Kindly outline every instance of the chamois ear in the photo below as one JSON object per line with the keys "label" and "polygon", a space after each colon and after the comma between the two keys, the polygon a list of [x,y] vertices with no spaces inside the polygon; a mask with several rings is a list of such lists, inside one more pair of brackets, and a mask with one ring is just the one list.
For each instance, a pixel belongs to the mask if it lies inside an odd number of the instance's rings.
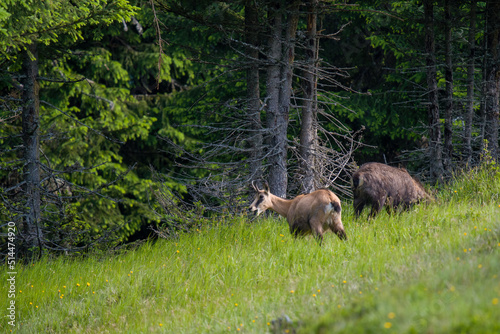
{"label": "chamois ear", "polygon": [[264,186],[264,190],[269,193],[270,193],[270,188],[268,183],[266,182],[268,181],[265,181]]}

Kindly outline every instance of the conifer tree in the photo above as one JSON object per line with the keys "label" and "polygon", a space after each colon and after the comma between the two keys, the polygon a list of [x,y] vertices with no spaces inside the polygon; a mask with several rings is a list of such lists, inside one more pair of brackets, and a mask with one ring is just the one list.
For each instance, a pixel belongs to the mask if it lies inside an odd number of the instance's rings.
{"label": "conifer tree", "polygon": [[82,29],[86,26],[109,24],[115,21],[129,19],[134,9],[126,0],[101,1],[97,0],[83,0],[76,4],[71,1],[60,0],[45,2],[22,0],[23,1],[3,2],[0,6],[0,53],[4,56],[3,65],[7,70],[3,73],[2,90],[12,95],[16,89],[21,91],[22,98],[17,101],[18,108],[22,109],[22,153],[19,158],[23,161],[21,174],[23,181],[9,189],[22,187],[23,199],[22,209],[17,210],[17,217],[23,219],[17,224],[20,229],[21,251],[30,257],[48,247],[43,227],[47,222],[42,218],[41,199],[42,182],[41,175],[42,163],[40,157],[41,150],[40,143],[41,126],[40,119],[40,101],[39,92],[41,79],[39,73],[40,58],[46,55],[39,49],[49,50],[50,46],[60,45],[66,42],[74,42],[82,38]]}

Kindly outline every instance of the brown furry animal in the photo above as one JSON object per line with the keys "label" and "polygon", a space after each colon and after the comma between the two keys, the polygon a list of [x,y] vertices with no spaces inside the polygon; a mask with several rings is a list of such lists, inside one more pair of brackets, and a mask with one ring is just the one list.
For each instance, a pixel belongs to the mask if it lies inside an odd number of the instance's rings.
{"label": "brown furry animal", "polygon": [[252,183],[253,187],[257,193],[253,202],[250,206],[249,210],[254,212],[258,215],[268,209],[270,209],[285,217],[288,221],[291,234],[295,236],[304,235],[311,233],[319,240],[320,246],[323,239],[323,233],[330,229],[341,239],[347,239],[341,219],[341,204],[339,199],[334,193],[327,189],[320,189],[308,194],[300,195],[293,199],[284,199],[270,193],[269,187],[266,182],[263,190],[259,189]]}
{"label": "brown furry animal", "polygon": [[371,205],[371,218],[377,215],[385,204],[389,213],[391,209],[400,208],[407,209],[414,204],[424,200],[432,200],[432,198],[425,190],[421,184],[410,176],[406,169],[395,168],[381,163],[371,162],[363,165],[352,175],[354,200],[354,209],[356,218],[359,217],[365,205]]}

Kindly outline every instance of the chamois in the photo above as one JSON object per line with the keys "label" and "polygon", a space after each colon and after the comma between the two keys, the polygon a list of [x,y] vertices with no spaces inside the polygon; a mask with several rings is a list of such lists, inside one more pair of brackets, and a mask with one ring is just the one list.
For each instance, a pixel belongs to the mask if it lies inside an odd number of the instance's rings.
{"label": "chamois", "polygon": [[384,205],[389,213],[394,208],[402,207],[400,208],[407,209],[414,204],[424,200],[433,200],[432,196],[428,194],[420,183],[411,177],[409,173],[403,168],[396,168],[381,163],[371,162],[362,165],[352,176],[352,182],[354,199],[353,204],[356,218],[359,217],[365,205],[371,205],[371,211],[369,217],[372,218],[377,215]]}
{"label": "chamois", "polygon": [[260,189],[252,182],[253,187],[257,193],[254,200],[248,209],[258,215],[268,209],[271,209],[287,219],[289,225],[290,233],[296,237],[300,235],[306,235],[312,233],[321,246],[324,232],[330,229],[342,240],[348,240],[341,219],[341,203],[338,197],[334,193],[327,189],[320,189],[308,194],[299,195],[293,199],[284,199],[271,194],[268,184],[265,184],[264,189]]}

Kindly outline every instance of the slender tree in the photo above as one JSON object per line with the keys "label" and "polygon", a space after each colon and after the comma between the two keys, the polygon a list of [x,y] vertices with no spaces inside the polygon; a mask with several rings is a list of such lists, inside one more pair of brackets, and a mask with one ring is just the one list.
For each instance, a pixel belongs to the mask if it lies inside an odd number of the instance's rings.
{"label": "slender tree", "polygon": [[288,150],[288,141],[287,137],[288,131],[288,122],[290,117],[291,105],[291,100],[293,89],[293,82],[295,63],[294,65],[296,42],[296,35],[299,18],[299,8],[301,1],[295,0],[291,2],[286,1],[282,4],[285,9],[285,20],[283,23],[283,40],[281,53],[280,68],[279,100],[278,119],[280,139],[278,146],[277,164],[271,164],[270,169],[270,176],[277,189],[277,193],[281,196],[285,198],[288,186],[288,170],[287,166]]}
{"label": "slender tree", "polygon": [[489,0],[486,6],[486,32],[485,65],[485,73],[484,106],[485,110],[484,113],[485,117],[484,132],[485,138],[488,143],[488,149],[494,159],[498,160],[498,147],[499,109],[500,85],[499,43],[500,33],[500,2],[493,0]]}
{"label": "slender tree", "polygon": [[267,51],[268,61],[266,85],[267,98],[267,112],[266,125],[268,132],[267,141],[269,161],[269,175],[268,180],[272,193],[280,197],[286,197],[286,192],[288,179],[286,158],[287,148],[287,142],[288,114],[286,110],[280,109],[280,87],[285,84],[281,82],[281,68],[283,41],[283,25],[285,9],[282,1],[276,0],[269,3],[269,9],[268,16],[270,31],[268,39]]}
{"label": "slender tree", "polygon": [[452,119],[453,115],[453,75],[452,52],[452,17],[450,0],[445,0],[444,6],[445,14],[445,75],[446,87],[445,108],[444,142],[443,167],[447,172],[451,172],[452,168],[452,163],[453,145],[452,141],[453,129],[453,123]]}
{"label": "slender tree", "polygon": [[477,0],[471,0],[471,6],[469,14],[468,50],[467,79],[467,91],[466,108],[464,131],[464,158],[466,165],[470,166],[472,161],[472,128],[474,112],[474,89],[475,67],[475,53],[476,15]]}
{"label": "slender tree", "polygon": [[245,0],[245,29],[246,43],[247,69],[247,107],[248,117],[251,124],[250,142],[252,148],[249,159],[250,180],[256,180],[262,177],[262,146],[263,142],[262,127],[260,112],[261,112],[259,63],[259,9],[255,0]]}
{"label": "slender tree", "polygon": [[24,252],[29,253],[34,250],[42,250],[44,236],[41,228],[40,191],[40,119],[39,93],[38,72],[38,58],[37,43],[35,41],[28,45],[23,54],[22,60],[24,76],[22,80],[23,88],[22,101],[23,101],[22,124],[22,134],[24,151],[23,158],[25,162],[23,174],[27,213],[25,215],[23,239],[24,237]]}
{"label": "slender tree", "polygon": [[434,19],[434,2],[430,0],[424,0],[425,32],[425,41],[426,63],[427,68],[426,72],[427,76],[428,96],[427,108],[428,112],[429,136],[430,175],[432,179],[440,179],[443,173],[441,133],[440,117],[438,99],[437,74],[435,52]]}
{"label": "slender tree", "polygon": [[302,178],[301,188],[304,193],[308,193],[315,190],[315,173],[316,169],[315,162],[315,148],[318,144],[317,139],[317,68],[318,62],[317,55],[317,46],[318,42],[317,37],[318,0],[309,0],[307,4],[307,24],[305,48],[305,58],[304,73],[302,77],[303,101],[302,105],[299,154],[301,159],[300,164],[300,171]]}

